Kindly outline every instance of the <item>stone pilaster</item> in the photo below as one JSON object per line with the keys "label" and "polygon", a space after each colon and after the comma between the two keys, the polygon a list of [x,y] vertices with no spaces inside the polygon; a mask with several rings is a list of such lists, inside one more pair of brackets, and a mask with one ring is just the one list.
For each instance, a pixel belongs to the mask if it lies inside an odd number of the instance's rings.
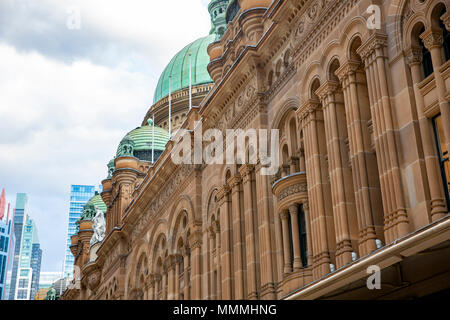
{"label": "stone pilaster", "polygon": [[[350,158],[346,143],[348,136],[348,131],[347,127],[348,115],[346,115],[342,90],[338,82],[334,81],[326,81],[319,89],[316,93],[321,99],[324,112],[325,126],[327,145],[329,169],[333,206],[333,211],[336,235],[336,263],[339,268],[353,261],[351,255],[353,251],[352,241],[357,240],[358,236],[354,190],[352,178],[352,171],[349,167]],[[351,125],[349,127],[351,132],[354,131]]]}
{"label": "stone pilaster", "polygon": [[[395,131],[392,112],[393,106],[390,97],[387,74],[387,36],[383,34],[375,33],[358,49],[358,53],[362,58],[366,69],[366,73],[374,132],[374,137],[379,171],[384,213],[384,235],[386,243],[390,243],[396,239],[404,236],[409,233],[410,229],[402,182],[399,157],[400,151],[395,138]],[[368,232],[370,235],[370,228]]]}
{"label": "stone pilaster", "polygon": [[335,234],[332,226],[334,225],[333,218],[330,186],[328,180],[326,141],[322,107],[319,101],[310,99],[298,109],[297,113],[304,135],[306,170],[308,174],[308,197],[314,205],[310,210],[311,234],[313,241],[313,250],[314,254],[312,263],[313,273],[313,278],[318,279],[330,272],[330,266],[332,254],[334,254],[335,242]]}
{"label": "stone pilaster", "polygon": [[275,299],[275,261],[276,258],[274,254],[275,250],[274,245],[275,242],[271,215],[273,215],[273,211],[272,194],[269,188],[269,178],[261,173],[262,166],[260,162],[255,166],[256,188],[256,200],[258,215],[259,234],[258,235],[260,258],[261,286],[260,299]]}
{"label": "stone pilaster", "polygon": [[241,199],[242,195],[241,190],[241,180],[240,176],[235,176],[230,179],[229,184],[231,189],[232,207],[233,253],[234,272],[235,282],[235,294],[234,299],[239,300],[246,299],[246,270],[244,240],[244,231],[245,229],[242,217],[243,215],[241,211]]}
{"label": "stone pilaster", "polygon": [[202,296],[201,297],[202,292],[201,283],[202,274],[201,265],[201,256],[202,238],[202,234],[199,227],[195,229],[191,234],[189,239],[191,251],[192,271],[191,277],[192,285],[192,300],[201,300]]}
{"label": "stone pilaster", "polygon": [[252,165],[245,164],[239,170],[242,177],[243,191],[245,226],[245,239],[247,270],[247,295],[246,299],[252,300],[258,298],[258,280],[259,282],[257,271],[258,266],[257,253],[257,243],[255,233],[257,222],[255,219],[255,215],[253,191],[252,185],[255,183],[252,175],[254,168]]}
{"label": "stone pilaster", "polygon": [[224,186],[218,191],[217,195],[219,203],[220,210],[221,242],[221,255],[222,289],[222,300],[230,300],[234,298],[233,291],[233,276],[232,259],[233,255],[232,250],[231,228],[230,217],[230,199],[229,201],[230,193],[230,189],[228,186]]}

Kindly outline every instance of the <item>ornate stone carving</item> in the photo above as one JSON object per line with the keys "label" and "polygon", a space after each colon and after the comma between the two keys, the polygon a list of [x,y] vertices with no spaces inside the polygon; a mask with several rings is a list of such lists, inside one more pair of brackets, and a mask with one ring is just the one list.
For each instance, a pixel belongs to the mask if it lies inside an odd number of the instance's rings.
{"label": "ornate stone carving", "polygon": [[429,50],[431,50],[436,47],[440,48],[442,46],[443,42],[443,34],[441,30],[437,30],[429,29],[419,36],[423,40],[425,47]]}
{"label": "ornate stone carving", "polygon": [[161,208],[163,206],[167,204],[167,200],[174,195],[176,190],[180,187],[187,177],[193,170],[193,166],[184,165],[176,172],[172,179],[168,181],[166,185],[161,190],[153,199],[148,209],[144,215],[139,219],[138,223],[134,227],[131,236],[133,243],[145,228],[148,227],[150,222],[153,217]]}
{"label": "ornate stone carving", "polygon": [[280,193],[279,198],[280,201],[289,196],[298,193],[303,192],[307,192],[307,185],[305,184],[297,184],[290,186],[285,189]]}
{"label": "ornate stone carving", "polygon": [[368,60],[375,52],[377,48],[378,49],[387,47],[388,43],[387,36],[384,34],[378,33],[373,34],[368,40],[357,49],[357,53],[360,55],[363,60],[364,61]]}
{"label": "ornate stone carving", "polygon": [[412,65],[421,64],[423,59],[422,50],[419,48],[411,48],[406,54],[407,63],[411,66]]}
{"label": "ornate stone carving", "polygon": [[96,208],[96,214],[93,220],[93,227],[94,233],[91,239],[90,244],[91,246],[96,244],[97,243],[102,242],[105,236],[106,226],[105,214],[97,207]]}
{"label": "ornate stone carving", "polygon": [[87,283],[88,286],[90,290],[94,291],[99,285],[100,284],[101,276],[100,270],[96,270],[88,276]]}

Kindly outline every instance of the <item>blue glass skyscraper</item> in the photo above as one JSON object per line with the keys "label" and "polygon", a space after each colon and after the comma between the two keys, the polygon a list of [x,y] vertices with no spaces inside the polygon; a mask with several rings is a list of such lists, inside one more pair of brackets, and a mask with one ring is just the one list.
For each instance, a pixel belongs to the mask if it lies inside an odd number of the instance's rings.
{"label": "blue glass skyscraper", "polygon": [[14,252],[12,270],[11,276],[9,284],[9,300],[15,300],[15,294],[17,281],[17,277],[22,239],[24,222],[24,218],[26,214],[26,208],[28,200],[27,194],[21,193],[17,193],[16,200],[14,216],[14,224],[13,231],[15,239]]}
{"label": "blue glass skyscraper", "polygon": [[39,280],[41,268],[42,251],[39,243],[37,229],[34,221],[27,216],[25,222],[23,229],[22,240],[17,276],[17,280],[15,294],[15,300],[32,300],[38,289]]}
{"label": "blue glass skyscraper", "polygon": [[72,277],[73,271],[74,258],[70,250],[71,240],[71,236],[75,234],[76,230],[76,222],[81,216],[83,209],[84,205],[95,195],[95,186],[83,185],[72,185],[71,187],[70,200],[69,219],[67,235],[66,244],[66,248],[64,264],[64,276]]}
{"label": "blue glass skyscraper", "polygon": [[12,219],[8,221],[6,220],[0,220],[0,300],[6,299],[10,296],[6,292],[8,288],[7,283],[7,273],[12,264],[12,262],[14,251],[14,234],[12,229],[13,227],[13,223]]}

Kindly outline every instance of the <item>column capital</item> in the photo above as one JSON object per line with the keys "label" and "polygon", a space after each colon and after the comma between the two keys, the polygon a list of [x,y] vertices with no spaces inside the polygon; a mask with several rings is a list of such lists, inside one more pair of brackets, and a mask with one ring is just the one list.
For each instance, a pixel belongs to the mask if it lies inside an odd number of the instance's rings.
{"label": "column capital", "polygon": [[213,222],[212,225],[212,231],[217,234],[218,233],[220,233],[220,224],[217,220]]}
{"label": "column capital", "polygon": [[306,120],[311,113],[312,115],[315,111],[320,110],[321,106],[321,102],[317,100],[313,99],[308,99],[296,112],[297,116],[300,121]]}
{"label": "column capital", "polygon": [[306,211],[309,211],[310,207],[309,206],[309,202],[305,202],[301,205],[303,205],[303,209]]}
{"label": "column capital", "polygon": [[291,204],[288,208],[289,212],[291,216],[293,215],[295,215],[293,216],[298,215],[298,205],[296,204]]}
{"label": "column capital", "polygon": [[413,48],[414,47],[407,49],[405,53],[407,62],[410,67],[416,65],[421,65],[423,60],[422,49],[417,47]]}
{"label": "column capital", "polygon": [[191,249],[194,249],[201,248],[202,242],[202,233],[199,231],[194,231],[189,237],[189,241]]}
{"label": "column capital", "polygon": [[376,32],[367,39],[357,50],[357,52],[361,57],[363,61],[367,61],[374,53],[377,57],[380,53],[379,49],[384,49],[388,44],[388,36],[382,33]]}
{"label": "column capital", "polygon": [[181,253],[177,253],[172,256],[174,256],[174,260],[175,264],[177,264],[181,262],[183,258],[183,257]]}
{"label": "column capital", "polygon": [[168,271],[173,270],[175,266],[175,259],[174,255],[170,255],[166,258],[165,263],[166,266]]}
{"label": "column capital", "polygon": [[346,61],[335,71],[336,75],[339,79],[341,82],[345,82],[350,76],[356,74],[357,71],[361,69],[361,62],[357,60],[351,59],[350,59]]}
{"label": "column capital", "polygon": [[287,220],[289,216],[289,210],[282,210],[280,213],[281,220]]}
{"label": "column capital", "polygon": [[217,198],[219,203],[223,201],[230,192],[230,189],[228,185],[223,185],[217,192]]}
{"label": "column capital", "polygon": [[251,173],[252,173],[254,169],[254,165],[248,164],[243,164],[239,169],[240,174],[244,183],[249,181],[251,178]]}
{"label": "column capital", "polygon": [[432,49],[436,48],[440,48],[443,44],[443,35],[442,31],[443,30],[430,28],[420,35],[420,37],[423,41],[426,48],[431,51]]}
{"label": "column capital", "polygon": [[231,177],[228,181],[229,186],[232,190],[233,193],[239,190],[238,189],[238,188],[241,183],[242,180],[240,176],[238,175],[234,175],[236,176]]}
{"label": "column capital", "polygon": [[322,84],[317,90],[316,93],[324,105],[324,107],[326,107],[328,100],[328,98],[333,96],[336,93],[340,86],[339,82],[338,82],[334,80],[328,80]]}

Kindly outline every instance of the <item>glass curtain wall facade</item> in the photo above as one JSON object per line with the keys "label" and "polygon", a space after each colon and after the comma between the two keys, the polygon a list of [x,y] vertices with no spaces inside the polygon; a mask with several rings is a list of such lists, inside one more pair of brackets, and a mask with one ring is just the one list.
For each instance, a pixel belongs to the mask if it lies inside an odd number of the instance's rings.
{"label": "glass curtain wall facade", "polygon": [[14,300],[15,296],[17,281],[17,277],[19,265],[20,251],[21,247],[21,243],[23,231],[24,219],[26,212],[26,208],[28,200],[27,194],[22,193],[18,193],[16,197],[16,201],[14,215],[14,226],[13,230],[15,239],[14,250],[14,254],[12,264],[12,268],[11,277],[9,283],[9,300]]}
{"label": "glass curtain wall facade", "polygon": [[84,205],[95,195],[95,186],[83,185],[71,185],[70,201],[69,218],[67,235],[66,242],[66,248],[64,264],[64,276],[72,277],[73,271],[74,258],[70,250],[71,240],[71,236],[75,234],[76,230],[76,223],[78,219],[80,219],[83,209]]}
{"label": "glass curtain wall facade", "polygon": [[4,221],[0,220],[0,300],[4,300],[6,296],[7,284],[7,273],[11,263],[13,251],[11,248],[14,244],[14,237],[12,233],[12,220],[8,221]]}
{"label": "glass curtain wall facade", "polygon": [[33,299],[38,289],[40,271],[41,267],[42,251],[40,247],[36,225],[32,219],[27,218],[26,223],[23,230],[21,251],[20,253],[19,266],[15,296],[15,300],[29,300]]}

